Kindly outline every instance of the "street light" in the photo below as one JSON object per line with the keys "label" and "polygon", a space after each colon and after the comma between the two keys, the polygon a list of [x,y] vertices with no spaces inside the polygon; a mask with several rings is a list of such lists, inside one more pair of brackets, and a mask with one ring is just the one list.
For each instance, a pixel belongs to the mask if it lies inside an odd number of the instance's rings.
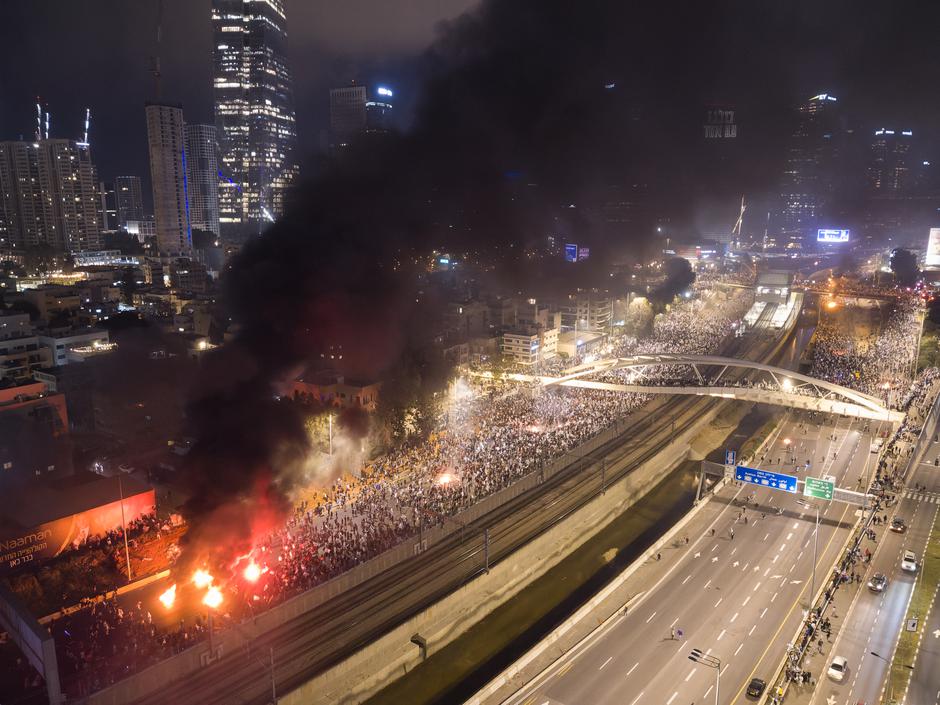
{"label": "street light", "polygon": [[796,500],[796,504],[802,507],[815,510],[816,514],[816,518],[814,536],[814,548],[812,572],[812,577],[810,598],[810,610],[812,607],[812,603],[814,599],[815,591],[816,568],[818,541],[819,515],[819,508],[818,504],[813,504],[803,500]]}
{"label": "street light", "polygon": [[720,680],[721,668],[721,662],[719,658],[706,653],[699,649],[693,648],[688,658],[694,662],[716,670],[716,682],[715,705],[718,705],[719,699]]}

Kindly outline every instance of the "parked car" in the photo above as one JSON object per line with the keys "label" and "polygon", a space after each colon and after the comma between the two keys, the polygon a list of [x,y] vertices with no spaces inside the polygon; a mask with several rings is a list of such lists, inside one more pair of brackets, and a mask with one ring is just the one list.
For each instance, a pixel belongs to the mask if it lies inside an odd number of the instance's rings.
{"label": "parked car", "polygon": [[892,520],[890,528],[891,531],[898,533],[905,533],[907,529],[906,523],[903,518],[897,517]]}
{"label": "parked car", "polygon": [[845,678],[847,671],[847,658],[840,656],[835,656],[830,665],[827,672],[827,676],[831,679],[837,682],[842,682]]}
{"label": "parked car", "polygon": [[759,698],[763,693],[766,687],[766,682],[762,679],[754,677],[749,683],[746,692],[747,696],[755,698]]}
{"label": "parked car", "polygon": [[916,572],[918,568],[916,555],[911,551],[908,550],[904,552],[901,563],[902,570],[909,572]]}
{"label": "parked car", "polygon": [[888,581],[887,577],[882,573],[875,573],[868,582],[868,588],[873,592],[880,593],[884,591],[887,585]]}

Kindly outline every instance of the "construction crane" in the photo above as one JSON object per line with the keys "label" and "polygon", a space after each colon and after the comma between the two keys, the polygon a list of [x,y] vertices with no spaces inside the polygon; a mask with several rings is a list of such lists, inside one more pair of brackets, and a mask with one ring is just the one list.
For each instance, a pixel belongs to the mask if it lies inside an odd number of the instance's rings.
{"label": "construction crane", "polygon": [[734,250],[740,249],[740,241],[744,215],[746,208],[745,198],[742,194],[740,212],[735,224],[731,231],[731,236],[732,246]]}

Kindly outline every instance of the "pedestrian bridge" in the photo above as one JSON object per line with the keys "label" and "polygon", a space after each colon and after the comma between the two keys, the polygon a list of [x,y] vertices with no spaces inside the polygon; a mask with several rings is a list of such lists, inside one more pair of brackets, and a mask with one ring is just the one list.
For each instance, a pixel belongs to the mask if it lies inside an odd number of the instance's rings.
{"label": "pedestrian bridge", "polygon": [[[899,423],[904,419],[904,413],[887,408],[881,399],[843,386],[777,367],[753,361],[722,357],[672,354],[654,354],[622,358],[603,359],[569,368],[559,377],[517,374],[506,374],[505,378],[523,382],[536,382],[546,387],[557,386],[643,394],[672,394],[706,396],[734,399]],[[671,381],[659,376],[662,367],[690,368],[694,375]],[[603,376],[609,380],[616,371],[628,371],[618,376],[624,382],[614,382],[589,378]],[[729,380],[728,370],[744,370],[746,375]],[[657,378],[647,375],[651,368],[657,368]]]}

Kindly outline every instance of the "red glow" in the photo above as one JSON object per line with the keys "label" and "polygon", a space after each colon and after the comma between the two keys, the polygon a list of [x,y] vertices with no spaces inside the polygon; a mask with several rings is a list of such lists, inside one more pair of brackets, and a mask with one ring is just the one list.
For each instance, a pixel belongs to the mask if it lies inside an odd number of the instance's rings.
{"label": "red glow", "polygon": [[243,574],[244,578],[250,582],[256,582],[260,577],[262,573],[261,568],[256,563],[252,562],[245,567]]}
{"label": "red glow", "polygon": [[159,596],[159,599],[162,603],[167,609],[171,608],[175,601],[176,593],[176,584],[174,584]]}
{"label": "red glow", "polygon": [[195,585],[200,588],[207,587],[213,582],[213,576],[203,569],[199,569],[194,574],[192,580]]}
{"label": "red glow", "polygon": [[223,600],[223,596],[218,587],[211,585],[203,598],[202,602],[209,607],[214,609],[219,607]]}

